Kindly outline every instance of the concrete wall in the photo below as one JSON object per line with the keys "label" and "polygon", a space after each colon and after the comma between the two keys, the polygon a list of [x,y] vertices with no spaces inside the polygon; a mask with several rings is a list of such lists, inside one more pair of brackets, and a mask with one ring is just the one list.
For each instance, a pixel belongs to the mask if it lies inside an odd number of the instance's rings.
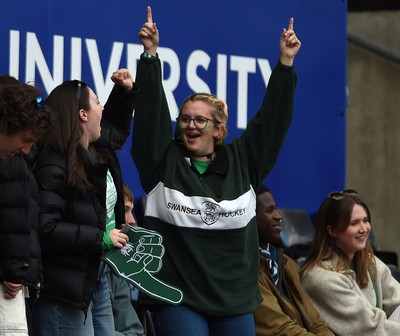
{"label": "concrete wall", "polygon": [[[400,258],[400,246],[399,242],[400,232],[400,62],[400,11],[386,12],[349,12],[348,17],[348,57],[347,82],[349,93],[347,116],[346,186],[356,189],[369,206],[372,214],[372,224],[378,247],[383,250],[393,250],[397,252]],[[354,43],[358,38],[362,43]],[[368,46],[374,49],[368,51]],[[367,47],[361,45],[365,42]]]}

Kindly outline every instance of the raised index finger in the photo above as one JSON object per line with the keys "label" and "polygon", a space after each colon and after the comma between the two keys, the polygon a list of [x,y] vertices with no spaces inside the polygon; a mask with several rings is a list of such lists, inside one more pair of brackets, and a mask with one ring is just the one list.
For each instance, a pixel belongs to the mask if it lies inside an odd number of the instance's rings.
{"label": "raised index finger", "polygon": [[293,18],[290,18],[288,28],[288,30],[293,30],[293,26],[294,20]]}
{"label": "raised index finger", "polygon": [[288,30],[293,30],[294,18],[292,18],[294,17],[290,18],[288,26]]}
{"label": "raised index finger", "polygon": [[153,23],[152,16],[152,11],[150,6],[148,6],[147,9],[147,22],[151,24]]}

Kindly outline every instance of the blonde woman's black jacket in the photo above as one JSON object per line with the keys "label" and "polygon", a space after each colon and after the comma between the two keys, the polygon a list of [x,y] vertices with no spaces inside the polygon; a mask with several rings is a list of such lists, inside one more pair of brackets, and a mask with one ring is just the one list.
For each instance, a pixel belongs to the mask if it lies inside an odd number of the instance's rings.
{"label": "blonde woman's black jacket", "polygon": [[38,200],[39,196],[37,184],[28,164],[28,158],[23,156],[22,153],[11,158],[0,160],[0,281],[6,281],[14,283],[27,285],[31,289],[37,294],[41,287],[42,283],[42,271],[40,255],[40,248],[37,231],[38,224],[39,206]]}
{"label": "blonde woman's black jacket", "polygon": [[41,214],[39,218],[39,231],[41,242],[44,279],[45,284],[40,296],[66,303],[86,313],[96,287],[98,271],[102,250],[102,240],[106,225],[106,173],[109,168],[117,189],[117,203],[115,207],[116,225],[117,229],[125,221],[124,208],[123,181],[121,168],[113,145],[122,146],[129,134],[136,94],[136,87],[129,92],[115,86],[107,102],[103,113],[101,138],[95,144],[96,149],[107,158],[106,163],[100,163],[94,160],[88,151],[84,147],[79,148],[79,154],[84,163],[89,180],[96,189],[92,191],[84,191],[67,185],[67,158],[51,149],[49,149],[38,157],[34,172],[39,185]]}

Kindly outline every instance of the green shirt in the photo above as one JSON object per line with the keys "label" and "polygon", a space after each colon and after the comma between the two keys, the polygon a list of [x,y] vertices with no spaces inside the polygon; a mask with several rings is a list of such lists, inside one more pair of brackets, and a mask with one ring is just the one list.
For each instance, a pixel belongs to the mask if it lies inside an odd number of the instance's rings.
{"label": "green shirt", "polygon": [[106,185],[106,230],[104,234],[102,243],[102,247],[104,251],[110,250],[114,246],[110,236],[110,231],[116,227],[115,214],[114,210],[117,200],[117,191],[114,182],[113,178],[109,170],[107,170]]}

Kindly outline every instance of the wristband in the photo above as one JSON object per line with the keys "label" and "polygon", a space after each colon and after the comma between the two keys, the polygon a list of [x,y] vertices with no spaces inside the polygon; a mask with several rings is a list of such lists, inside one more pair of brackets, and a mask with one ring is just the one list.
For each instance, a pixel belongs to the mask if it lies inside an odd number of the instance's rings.
{"label": "wristband", "polygon": [[151,59],[155,59],[157,57],[146,52],[144,52],[143,55],[145,58]]}

